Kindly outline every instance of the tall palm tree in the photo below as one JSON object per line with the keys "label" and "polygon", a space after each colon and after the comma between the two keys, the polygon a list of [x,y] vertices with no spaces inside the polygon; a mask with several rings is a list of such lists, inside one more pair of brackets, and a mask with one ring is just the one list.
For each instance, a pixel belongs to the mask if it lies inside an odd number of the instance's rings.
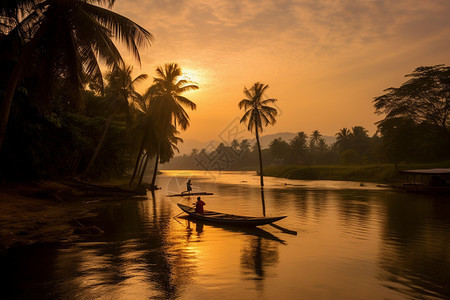
{"label": "tall palm tree", "polygon": [[181,95],[182,94],[189,91],[196,90],[199,88],[195,83],[181,78],[182,74],[181,68],[175,63],[171,63],[169,64],[165,64],[164,69],[160,66],[156,69],[157,77],[154,78],[154,86],[157,91],[157,95],[153,104],[155,111],[158,111],[158,118],[169,127],[169,124],[173,124],[175,128],[179,127],[183,130],[186,130],[190,124],[189,116],[183,107],[186,107],[192,110],[196,110],[196,104],[187,98]]}
{"label": "tall palm tree", "polygon": [[[156,90],[154,86],[151,86],[143,95],[137,94],[134,104],[135,120],[135,127],[130,130],[134,133],[136,142],[139,144],[139,149],[137,153],[135,165],[129,184],[131,186],[137,174],[143,174],[141,169],[145,169],[150,156],[154,155],[156,151],[152,149],[151,145],[156,143],[156,137],[158,133],[156,121],[154,120],[154,116],[152,103],[156,95]],[[139,167],[144,165],[145,167]]]}
{"label": "tall palm tree", "polygon": [[[183,140],[175,135],[179,133],[172,124],[168,127],[168,131],[165,133],[160,132],[157,139],[157,148],[154,167],[152,181],[150,185],[152,188],[156,188],[156,179],[158,168],[158,163],[165,163],[169,161],[175,155],[175,151],[180,152],[176,145],[181,141],[182,144]],[[140,184],[142,180],[142,175],[139,183]]]}
{"label": "tall palm tree", "polygon": [[277,109],[267,105],[277,101],[277,99],[270,98],[268,99],[264,99],[265,93],[269,86],[260,82],[256,82],[250,89],[244,88],[244,93],[247,98],[242,99],[238,104],[239,108],[246,110],[240,121],[242,123],[246,123],[247,127],[250,132],[255,132],[257,147],[259,155],[260,177],[260,183],[262,188],[264,186],[263,177],[263,171],[261,149],[259,137],[259,134],[263,132],[263,128],[270,124],[273,125],[276,123]]}
{"label": "tall palm tree", "polygon": [[5,0],[0,3],[0,17],[21,20],[7,35],[22,37],[21,33],[26,32],[27,39],[21,51],[17,55],[17,61],[9,77],[3,96],[0,109],[0,151],[5,138],[10,109],[16,87],[20,80],[25,66],[29,64],[33,55],[39,56],[38,64],[43,66],[42,70],[46,72],[41,76],[49,88],[56,81],[64,81],[74,92],[74,101],[79,101],[81,88],[89,81],[95,82],[94,86],[103,89],[103,80],[99,62],[105,63],[109,67],[124,61],[112,40],[113,37],[125,43],[140,64],[140,57],[138,49],[141,46],[150,45],[152,37],[147,30],[125,17],[101,6],[107,4],[110,9],[116,0]]}
{"label": "tall palm tree", "polygon": [[[154,104],[160,100],[157,87],[153,84],[142,96],[138,95],[136,99],[137,107],[142,115],[141,119],[143,124],[140,128],[142,132],[141,145],[137,158],[134,172],[130,181],[130,186],[136,175],[139,164],[144,165],[140,170],[140,174],[138,180],[138,184],[141,184],[143,176],[145,172],[148,161],[151,157],[155,157],[154,171],[151,186],[156,189],[155,182],[158,168],[158,164],[168,162],[174,155],[178,149],[176,145],[183,140],[175,135],[179,134],[174,125],[165,123],[168,121],[158,117],[160,113],[157,106]],[[143,151],[145,151],[146,155],[142,155]]]}
{"label": "tall palm tree", "polygon": [[98,143],[96,148],[84,173],[87,177],[102,147],[115,114],[125,114],[127,118],[127,125],[128,121],[129,103],[131,99],[133,101],[139,96],[135,89],[135,85],[143,80],[147,79],[148,75],[146,74],[141,74],[133,79],[132,76],[133,67],[129,65],[121,64],[113,67],[110,73],[106,76],[108,84],[106,88],[106,101],[108,102],[110,109],[110,115],[106,121],[105,128],[101,138]]}

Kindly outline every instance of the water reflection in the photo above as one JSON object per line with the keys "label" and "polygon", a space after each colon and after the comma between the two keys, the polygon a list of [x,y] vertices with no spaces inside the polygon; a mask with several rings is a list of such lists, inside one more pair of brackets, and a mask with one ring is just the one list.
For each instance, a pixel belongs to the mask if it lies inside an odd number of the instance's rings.
{"label": "water reflection", "polygon": [[450,294],[450,243],[449,229],[450,203],[431,199],[423,196],[411,197],[406,194],[396,194],[388,197],[389,202],[386,208],[386,219],[382,231],[382,246],[379,259],[381,270],[379,277],[388,288],[398,291],[411,297],[418,295],[440,298],[448,298]]}
{"label": "water reflection", "polygon": [[[295,299],[300,295],[306,299],[329,298],[392,299],[415,298],[450,298],[450,235],[450,202],[416,195],[398,193],[369,187],[360,188],[358,183],[336,183],[328,190],[323,182],[299,182],[298,186],[278,184],[276,180],[268,179],[264,191],[256,184],[252,185],[253,175],[233,173],[214,180],[193,177],[194,187],[213,192],[213,196],[203,198],[207,204],[206,209],[246,215],[288,215],[276,225],[301,232],[298,236],[270,226],[255,228],[230,227],[194,220],[177,215],[181,212],[176,205],[179,199],[165,197],[170,191],[178,192],[177,185],[184,187],[186,178],[169,176],[156,183],[164,188],[142,201],[126,199],[112,201],[97,212],[97,216],[81,220],[86,226],[96,225],[106,233],[99,236],[83,236],[78,241],[56,245],[40,245],[16,249],[1,257],[2,271],[9,276],[1,283],[8,298],[44,298],[57,299],[74,298],[185,299],[222,297],[248,299]],[[194,201],[194,197],[183,200],[188,203]],[[232,184],[242,181],[247,183]]]}
{"label": "water reflection", "polygon": [[[192,231],[192,224],[194,224],[196,232],[200,234],[204,231],[204,226],[215,228],[226,231],[243,235],[248,235],[257,237],[277,242],[282,244],[286,244],[286,241],[267,231],[261,228],[257,227],[245,227],[235,226],[223,224],[218,224],[213,222],[209,222],[204,220],[200,220],[194,219],[188,216],[182,216],[177,218],[180,220],[184,220],[187,224],[186,227],[187,231]],[[180,225],[184,226],[181,222]]]}

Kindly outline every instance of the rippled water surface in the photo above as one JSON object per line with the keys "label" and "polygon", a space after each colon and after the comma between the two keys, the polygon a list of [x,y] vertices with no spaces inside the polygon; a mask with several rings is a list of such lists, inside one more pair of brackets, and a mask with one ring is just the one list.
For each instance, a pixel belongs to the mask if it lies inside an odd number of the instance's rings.
{"label": "rippled water surface", "polygon": [[[194,221],[184,218],[176,204],[182,198],[166,196],[184,190],[187,178],[192,178],[194,190],[213,192],[214,196],[203,196],[207,209],[236,214],[262,216],[263,208],[258,176],[245,172],[164,171],[157,184],[163,188],[144,200],[116,200],[98,212],[97,216],[82,220],[84,224],[97,226],[106,232],[102,235],[56,245],[35,246],[15,250],[2,260],[5,264],[1,271],[9,276],[3,280],[4,291],[19,298],[80,299],[214,299],[363,299],[450,299],[450,199],[403,193],[379,187],[370,183],[323,181],[298,181],[265,177],[264,202],[267,216],[287,215],[287,218],[275,223],[288,231],[268,225],[252,229],[229,227]],[[184,198],[183,203],[193,203],[196,197]]]}

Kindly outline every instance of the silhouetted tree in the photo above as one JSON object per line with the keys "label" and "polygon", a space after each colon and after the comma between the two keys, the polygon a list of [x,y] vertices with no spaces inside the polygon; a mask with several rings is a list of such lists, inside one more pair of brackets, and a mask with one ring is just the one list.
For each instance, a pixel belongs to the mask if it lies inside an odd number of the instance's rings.
{"label": "silhouetted tree", "polygon": [[13,96],[24,69],[35,53],[39,55],[38,65],[44,73],[41,77],[41,90],[45,92],[50,91],[55,82],[64,82],[67,88],[73,90],[72,104],[81,100],[80,92],[85,84],[89,81],[95,82],[97,86],[103,87],[102,76],[99,64],[99,59],[109,67],[123,61],[119,52],[112,41],[113,36],[124,42],[137,60],[140,61],[138,47],[150,44],[151,34],[146,30],[132,21],[112,11],[93,4],[109,4],[110,8],[114,4],[114,0],[99,0],[43,1],[17,0],[15,1],[2,1],[0,5],[0,18],[20,20],[15,27],[8,32],[8,36],[15,36],[19,39],[25,37],[24,46],[17,55],[18,59],[11,72],[3,94],[0,110],[0,151],[3,145]]}
{"label": "silhouetted tree", "polygon": [[183,93],[198,89],[198,86],[192,82],[181,78],[182,74],[181,68],[175,63],[173,63],[164,65],[164,68],[158,67],[156,70],[157,75],[154,79],[154,85],[156,89],[156,94],[154,102],[154,108],[158,113],[158,118],[162,123],[173,124],[177,129],[178,125],[182,130],[186,130],[189,126],[190,119],[183,107],[186,107],[192,110],[196,110],[196,104],[182,95]]}
{"label": "silhouetted tree", "polygon": [[291,139],[289,143],[290,149],[289,153],[290,153],[291,160],[295,163],[300,163],[300,160],[305,163],[308,148],[307,143],[308,136],[302,131],[301,131],[297,133],[297,135],[292,139]]}
{"label": "silhouetted tree", "polygon": [[389,88],[385,90],[387,93],[381,96],[374,98],[373,102],[376,109],[376,113],[385,114],[385,119],[377,123],[381,130],[384,125],[389,126],[388,120],[399,118],[412,120],[416,124],[426,123],[435,127],[449,143],[450,140],[450,68],[443,65],[417,67],[412,74],[405,75],[410,78],[398,88]]}
{"label": "silhouetted tree", "polygon": [[104,131],[100,139],[88,165],[84,173],[87,177],[102,147],[112,121],[116,114],[125,114],[128,121],[129,104],[130,100],[134,100],[139,96],[135,89],[136,84],[146,79],[149,75],[145,74],[141,74],[133,79],[131,75],[133,70],[132,66],[127,65],[115,65],[110,73],[106,76],[108,84],[106,90],[106,101],[108,102],[110,109],[110,115],[106,121]]}
{"label": "silhouetted tree", "polygon": [[272,140],[270,144],[269,145],[269,150],[272,156],[276,161],[279,165],[280,164],[284,163],[286,157],[289,152],[289,144],[285,141],[280,138],[275,138],[277,139]]}
{"label": "silhouetted tree", "polygon": [[277,99],[270,98],[268,99],[263,99],[265,92],[269,86],[263,83],[257,82],[250,89],[244,88],[244,93],[247,98],[242,99],[239,103],[239,108],[246,110],[240,121],[242,123],[247,123],[248,131],[255,132],[257,149],[259,154],[260,176],[260,180],[261,186],[264,186],[263,177],[262,159],[260,142],[259,138],[259,134],[263,132],[263,126],[272,125],[276,123],[277,110],[274,108],[267,105],[277,101]]}

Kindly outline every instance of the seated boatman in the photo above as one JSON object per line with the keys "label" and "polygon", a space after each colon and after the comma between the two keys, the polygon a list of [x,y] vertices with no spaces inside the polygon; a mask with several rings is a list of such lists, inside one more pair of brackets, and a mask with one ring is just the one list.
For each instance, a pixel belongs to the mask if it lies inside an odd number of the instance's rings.
{"label": "seated boatman", "polygon": [[197,197],[197,202],[195,204],[195,213],[199,213],[202,214],[204,213],[204,209],[203,206],[207,204],[201,200],[201,197]]}

